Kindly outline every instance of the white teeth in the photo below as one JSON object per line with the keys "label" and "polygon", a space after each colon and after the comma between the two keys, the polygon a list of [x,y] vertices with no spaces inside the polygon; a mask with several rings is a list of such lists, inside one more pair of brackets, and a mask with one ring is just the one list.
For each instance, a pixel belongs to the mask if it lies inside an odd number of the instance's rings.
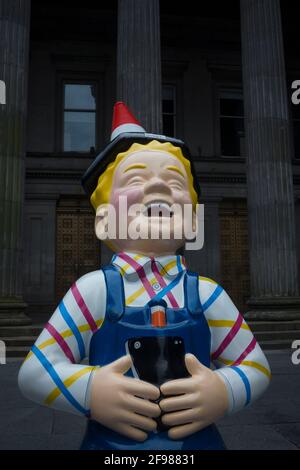
{"label": "white teeth", "polygon": [[152,208],[155,209],[166,209],[170,212],[171,212],[171,208],[170,208],[169,204],[162,202],[151,202],[153,203],[149,203],[146,205],[146,209]]}
{"label": "white teeth", "polygon": [[153,202],[146,204],[146,213],[148,213],[148,217],[150,215],[149,210],[151,213],[151,215],[155,215],[159,216],[159,215],[163,216],[167,216],[169,217],[173,215],[170,205],[168,203],[162,202],[156,201],[158,202]]}

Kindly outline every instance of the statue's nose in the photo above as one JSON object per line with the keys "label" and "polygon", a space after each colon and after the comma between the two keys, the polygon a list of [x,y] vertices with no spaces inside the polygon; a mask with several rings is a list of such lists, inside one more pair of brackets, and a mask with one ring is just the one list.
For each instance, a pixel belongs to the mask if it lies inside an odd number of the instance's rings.
{"label": "statue's nose", "polygon": [[158,177],[153,177],[147,182],[143,191],[147,194],[158,192],[163,192],[167,194],[171,194],[171,189],[163,179]]}

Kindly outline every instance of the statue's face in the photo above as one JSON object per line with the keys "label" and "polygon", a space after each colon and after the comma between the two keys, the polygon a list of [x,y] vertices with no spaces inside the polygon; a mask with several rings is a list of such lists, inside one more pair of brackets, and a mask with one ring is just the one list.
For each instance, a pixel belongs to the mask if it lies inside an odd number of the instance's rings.
{"label": "statue's face", "polygon": [[[184,221],[183,208],[185,204],[192,204],[187,175],[184,166],[176,157],[169,153],[165,152],[144,150],[132,153],[124,158],[115,170],[110,200],[116,211],[117,217],[124,219],[124,200],[127,204],[127,226],[132,228],[136,227],[140,233],[148,234],[147,239],[132,239],[129,232],[126,239],[121,238],[118,224],[116,240],[111,240],[117,251],[132,251],[156,255],[160,254],[173,253],[184,243],[183,226]],[[134,204],[140,204],[144,210],[130,212],[130,208]],[[175,204],[182,210],[174,212],[170,207]],[[175,238],[176,234],[183,233],[179,239]],[[155,240],[153,233],[158,234]],[[169,237],[165,237],[169,232]],[[106,222],[110,223],[108,218]]]}

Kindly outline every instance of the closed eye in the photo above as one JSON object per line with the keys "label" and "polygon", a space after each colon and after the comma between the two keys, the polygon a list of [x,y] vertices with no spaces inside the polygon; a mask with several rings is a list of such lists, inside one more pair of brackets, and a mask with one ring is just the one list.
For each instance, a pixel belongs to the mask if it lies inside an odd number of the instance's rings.
{"label": "closed eye", "polygon": [[179,189],[179,190],[183,189],[183,184],[178,180],[169,180],[168,183],[172,188]]}
{"label": "closed eye", "polygon": [[126,184],[127,185],[132,185],[144,183],[144,178],[135,176],[136,177],[131,178],[130,177]]}

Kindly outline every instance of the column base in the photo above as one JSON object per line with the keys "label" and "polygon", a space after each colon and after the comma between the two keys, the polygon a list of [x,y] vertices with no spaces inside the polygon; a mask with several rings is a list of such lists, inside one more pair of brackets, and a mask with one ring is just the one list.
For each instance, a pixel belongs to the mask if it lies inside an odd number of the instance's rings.
{"label": "column base", "polygon": [[24,313],[28,305],[21,299],[0,299],[0,326],[17,326],[30,325],[33,321]]}
{"label": "column base", "polygon": [[264,321],[269,320],[276,321],[300,320],[300,297],[274,297],[270,298],[250,298],[247,303],[249,309],[244,316],[246,320],[259,321]]}

